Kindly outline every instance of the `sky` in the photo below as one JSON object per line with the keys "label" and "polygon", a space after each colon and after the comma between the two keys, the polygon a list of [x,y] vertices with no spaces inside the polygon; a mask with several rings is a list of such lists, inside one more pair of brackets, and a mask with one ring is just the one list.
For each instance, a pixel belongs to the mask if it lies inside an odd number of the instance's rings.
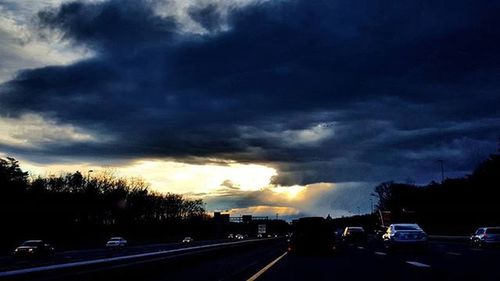
{"label": "sky", "polygon": [[208,209],[240,214],[297,216],[330,214],[335,217],[370,212],[373,186],[390,180],[423,184],[442,178],[438,160],[443,160],[446,178],[469,174],[479,162],[495,151],[500,133],[500,28],[500,2],[461,0],[450,1],[322,0],[79,0],[34,0],[30,1],[0,0],[0,157],[13,156],[34,175],[48,175],[79,170],[85,173],[112,170],[121,177],[143,177],[156,191],[180,193],[205,200]]}

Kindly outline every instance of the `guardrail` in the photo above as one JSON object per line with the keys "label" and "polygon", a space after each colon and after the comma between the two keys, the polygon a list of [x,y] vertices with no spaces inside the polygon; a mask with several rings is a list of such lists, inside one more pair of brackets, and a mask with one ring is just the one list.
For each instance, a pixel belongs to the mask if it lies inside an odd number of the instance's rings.
{"label": "guardrail", "polygon": [[0,279],[18,277],[31,274],[78,268],[93,266],[102,266],[110,264],[122,263],[125,265],[130,262],[142,261],[146,262],[151,259],[156,259],[163,256],[167,257],[172,254],[179,254],[183,253],[187,254],[192,253],[196,253],[200,250],[215,250],[227,247],[243,245],[251,243],[274,240],[278,238],[264,238],[262,239],[256,239],[231,242],[227,242],[205,245],[180,248],[176,249],[166,250],[121,256],[106,258],[102,258],[84,261],[70,262],[59,264],[48,265],[0,272]]}

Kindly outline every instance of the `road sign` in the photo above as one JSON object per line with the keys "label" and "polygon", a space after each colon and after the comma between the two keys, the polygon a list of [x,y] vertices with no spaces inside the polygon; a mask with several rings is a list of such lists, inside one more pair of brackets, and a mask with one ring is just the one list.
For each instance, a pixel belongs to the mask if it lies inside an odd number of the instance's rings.
{"label": "road sign", "polygon": [[265,234],[266,232],[266,225],[264,224],[259,224],[258,227],[258,234]]}

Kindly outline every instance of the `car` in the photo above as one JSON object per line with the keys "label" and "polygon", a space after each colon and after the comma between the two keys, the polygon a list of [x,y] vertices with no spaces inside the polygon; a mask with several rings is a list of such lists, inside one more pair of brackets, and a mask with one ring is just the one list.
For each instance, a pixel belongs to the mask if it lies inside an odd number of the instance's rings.
{"label": "car", "polygon": [[410,223],[401,223],[397,224],[391,224],[383,235],[382,237],[384,245],[387,249],[410,247],[421,249],[425,249],[428,244],[428,236],[424,231],[418,224]]}
{"label": "car", "polygon": [[116,248],[123,247],[127,246],[128,242],[127,240],[126,240],[122,237],[113,237],[109,239],[106,244],[106,247],[112,248]]}
{"label": "car", "polygon": [[245,237],[241,234],[236,234],[234,238],[237,240],[243,240]]}
{"label": "car", "polygon": [[235,238],[233,234],[228,234],[227,239],[234,239]]}
{"label": "car", "polygon": [[42,240],[27,240],[15,249],[13,253],[15,257],[46,257],[52,255],[55,251],[54,247],[53,247],[49,244],[46,243]]}
{"label": "car", "polygon": [[363,227],[349,226],[345,227],[344,231],[343,231],[341,236],[342,242],[349,244],[355,244],[359,245],[362,244],[366,244],[367,240],[367,235]]}
{"label": "car", "polygon": [[483,247],[500,246],[500,227],[481,227],[476,230],[474,234],[471,235],[470,240],[471,244],[476,247],[482,248]]}
{"label": "car", "polygon": [[190,243],[194,242],[194,239],[193,238],[188,236],[189,237],[185,237],[182,241],[182,243]]}
{"label": "car", "polygon": [[304,218],[300,218],[295,224],[295,230],[291,238],[286,240],[289,241],[288,252],[295,254],[307,254],[305,255],[314,254],[331,254],[336,250],[336,246],[334,232],[327,220],[321,217],[308,217]]}
{"label": "car", "polygon": [[263,235],[259,233],[258,235],[257,233],[257,238],[263,238]]}

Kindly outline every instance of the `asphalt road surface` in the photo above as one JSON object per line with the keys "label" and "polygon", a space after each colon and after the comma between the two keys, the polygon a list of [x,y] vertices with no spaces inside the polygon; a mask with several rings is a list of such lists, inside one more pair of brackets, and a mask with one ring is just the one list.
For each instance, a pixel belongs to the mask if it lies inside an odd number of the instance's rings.
{"label": "asphalt road surface", "polygon": [[291,254],[286,254],[260,276],[256,280],[371,280],[500,280],[500,249],[477,249],[469,247],[466,243],[431,242],[428,250],[423,252],[415,251],[406,251],[388,252],[380,246],[372,243],[364,247],[352,246],[347,247],[343,252],[330,256],[303,256]]}
{"label": "asphalt road surface", "polygon": [[40,279],[28,279],[32,280],[140,280],[149,281],[172,280],[319,280],[480,280],[500,280],[500,249],[474,249],[465,243],[449,242],[431,242],[427,251],[421,252],[406,251],[388,252],[378,244],[373,242],[363,247],[351,245],[332,255],[299,255],[287,253],[285,239],[275,239],[264,242],[226,248],[219,251],[201,252],[195,255],[174,256],[169,259],[158,260],[126,267],[94,272],[69,272],[65,275],[54,274]]}
{"label": "asphalt road surface", "polygon": [[51,257],[47,258],[35,259],[28,260],[24,259],[17,259],[11,256],[0,256],[0,271],[4,271],[45,265],[58,264],[65,262],[71,262],[82,261],[91,259],[106,258],[128,255],[159,251],[175,249],[191,246],[207,245],[229,241],[227,238],[222,240],[213,240],[195,241],[189,244],[177,243],[164,243],[158,244],[136,245],[113,249],[105,247],[85,250],[76,250],[57,252]]}

